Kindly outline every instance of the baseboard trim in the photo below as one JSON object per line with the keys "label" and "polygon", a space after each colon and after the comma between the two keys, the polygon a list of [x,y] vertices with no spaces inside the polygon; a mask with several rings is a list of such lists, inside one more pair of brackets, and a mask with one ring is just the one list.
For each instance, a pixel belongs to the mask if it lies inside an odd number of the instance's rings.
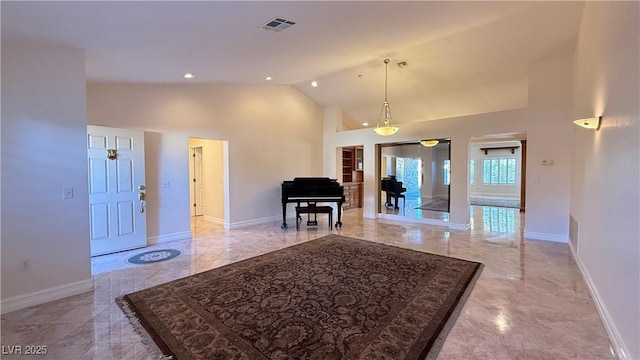
{"label": "baseboard trim", "polygon": [[167,242],[176,240],[191,239],[192,237],[192,233],[189,229],[189,231],[179,232],[150,237],[147,238],[147,245],[155,245]]}
{"label": "baseboard trim", "polygon": [[401,216],[389,214],[384,214],[378,213],[376,218],[408,223],[420,224],[438,226],[443,226],[449,228],[449,229],[466,231],[470,228],[470,224],[458,223],[452,223],[448,221],[444,220],[431,219],[410,217]]}
{"label": "baseboard trim", "polygon": [[53,301],[67,297],[91,291],[94,289],[93,278],[88,279],[46,289],[2,300],[0,313],[3,314],[19,310]]}
{"label": "baseboard trim", "polygon": [[448,221],[432,219],[427,219],[401,216],[389,214],[384,214],[380,213],[376,215],[378,219],[392,220],[393,221],[408,223],[430,225],[448,227],[451,225]]}
{"label": "baseboard trim", "polygon": [[[260,218],[230,223],[225,223],[225,229],[237,229],[251,226],[264,224],[278,221],[282,221],[282,216],[272,216],[268,217]],[[294,214],[291,218],[295,218]]]}
{"label": "baseboard trim", "polygon": [[471,225],[470,223],[465,223],[467,224],[461,223],[449,223],[449,228],[455,230],[459,230],[466,231],[470,229]]}
{"label": "baseboard trim", "polygon": [[503,200],[520,200],[519,194],[511,196],[506,194],[504,195],[494,195],[496,194],[491,195],[487,194],[488,195],[480,194],[474,194],[469,196],[471,200],[476,199],[482,199]]}
{"label": "baseboard trim", "polygon": [[587,272],[578,256],[575,248],[571,242],[569,242],[569,246],[573,258],[576,263],[583,278],[592,297],[598,313],[616,353],[617,358],[621,360],[631,360],[631,356],[618,330],[614,322],[606,308],[599,293],[588,272]]}
{"label": "baseboard trim", "polygon": [[554,242],[565,243],[569,243],[569,239],[568,235],[564,235],[545,233],[536,232],[532,232],[525,230],[524,233],[524,238],[536,240],[541,240]]}
{"label": "baseboard trim", "polygon": [[215,224],[220,225],[224,225],[225,223],[224,219],[217,218],[212,216],[204,215],[204,219],[209,222]]}
{"label": "baseboard trim", "polygon": [[[375,218],[391,220],[400,222],[421,224],[447,227],[456,230],[468,230],[471,224],[464,224],[452,223],[448,221],[432,219],[416,218],[401,216],[386,214],[377,214]],[[271,216],[262,218],[254,219],[232,223],[225,223],[225,229],[237,229],[252,226],[276,222],[281,223],[283,217],[279,216]],[[291,227],[291,223],[295,225],[295,213],[287,214],[286,220],[289,228]],[[337,213],[334,209],[333,219],[337,222]]]}
{"label": "baseboard trim", "polygon": [[[276,222],[278,223],[278,227],[280,227],[282,220],[282,215],[273,216],[267,217],[248,220],[231,223],[225,223],[224,226],[225,229],[236,229]],[[292,223],[295,228],[296,219],[295,221],[295,212],[287,212],[286,217],[286,221],[289,229]],[[334,221],[337,221],[337,211],[338,210],[334,209],[333,216]],[[342,213],[344,216],[344,211]]]}

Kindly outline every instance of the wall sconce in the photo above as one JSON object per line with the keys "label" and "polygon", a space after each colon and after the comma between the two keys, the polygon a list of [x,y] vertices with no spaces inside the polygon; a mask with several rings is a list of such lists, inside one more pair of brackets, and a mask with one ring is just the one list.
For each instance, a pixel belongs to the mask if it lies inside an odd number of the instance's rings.
{"label": "wall sconce", "polygon": [[601,121],[602,120],[602,116],[598,116],[600,117],[587,118],[575,120],[574,123],[575,124],[582,127],[589,129],[599,130]]}

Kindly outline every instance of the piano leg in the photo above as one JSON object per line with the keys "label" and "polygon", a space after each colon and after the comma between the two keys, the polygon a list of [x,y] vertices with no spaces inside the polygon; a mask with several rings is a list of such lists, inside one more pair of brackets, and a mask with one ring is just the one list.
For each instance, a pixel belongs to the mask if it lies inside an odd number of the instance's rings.
{"label": "piano leg", "polygon": [[342,202],[338,202],[337,210],[338,212],[338,218],[336,224],[335,222],[335,227],[337,228],[341,228],[342,226],[341,218],[342,210]]}
{"label": "piano leg", "polygon": [[393,205],[391,202],[391,196],[389,191],[385,191],[386,195],[386,199],[385,206],[387,208],[394,206]]}
{"label": "piano leg", "polygon": [[284,201],[282,205],[283,221],[281,225],[281,229],[287,229],[286,218],[286,207],[287,203],[285,202]]}

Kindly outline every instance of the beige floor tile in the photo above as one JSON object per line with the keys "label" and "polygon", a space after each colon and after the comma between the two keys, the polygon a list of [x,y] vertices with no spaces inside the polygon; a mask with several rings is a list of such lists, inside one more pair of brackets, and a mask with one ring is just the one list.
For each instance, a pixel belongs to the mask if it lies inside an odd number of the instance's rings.
{"label": "beige floor tile", "polygon": [[[515,209],[474,207],[472,211],[472,228],[468,231],[451,230],[441,227],[381,220],[363,219],[361,210],[346,210],[343,219],[344,227],[330,232],[323,216],[319,217],[319,227],[281,230],[279,222],[231,230],[226,230],[201,218],[194,219],[192,227],[193,239],[169,242],[142,249],[92,258],[94,291],[7,314],[1,317],[1,341],[5,351],[12,345],[46,345],[49,353],[37,359],[154,359],[152,354],[113,300],[118,296],[333,233],[428,252],[482,262],[484,269],[470,297],[440,351],[439,359],[611,359],[610,343],[588,291],[566,244],[523,239],[523,216]],[[131,265],[126,260],[135,254],[159,248],[173,248],[183,252],[178,258],[150,265]],[[35,358],[31,356],[1,354],[3,359]]]}

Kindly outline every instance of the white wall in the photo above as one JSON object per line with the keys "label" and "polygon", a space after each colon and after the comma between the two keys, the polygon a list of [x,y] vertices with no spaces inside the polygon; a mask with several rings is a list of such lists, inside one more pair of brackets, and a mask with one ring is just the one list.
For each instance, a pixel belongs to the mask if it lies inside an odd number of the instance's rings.
{"label": "white wall", "polygon": [[189,147],[202,147],[203,153],[204,204],[204,217],[208,220],[217,223],[223,224],[225,219],[224,212],[224,201],[225,197],[224,186],[224,176],[223,141],[193,138],[189,138]]}
{"label": "white wall", "polygon": [[[1,227],[1,285],[3,312],[9,311],[92,289],[90,261],[87,171],[84,53],[78,49],[40,45],[14,44],[2,41],[2,131],[1,154],[2,160]],[[63,199],[63,188],[73,188],[73,199]],[[23,268],[26,260],[29,269]]]}
{"label": "white wall", "polygon": [[[147,202],[147,237],[150,244],[171,240],[187,238],[191,237],[189,206],[188,148],[188,136],[183,133],[165,133],[150,131],[145,131],[145,172],[147,184],[146,196]],[[117,127],[128,128],[123,124],[118,124]],[[170,187],[163,187],[163,183],[168,183]],[[182,209],[187,209],[185,213]]]}
{"label": "white wall", "polygon": [[[87,98],[88,122],[97,125],[134,128],[160,133],[164,136],[181,138],[173,149],[177,155],[158,160],[168,176],[179,178],[184,190],[184,202],[158,213],[158,224],[169,224],[189,218],[188,171],[188,137],[228,140],[229,168],[229,216],[226,220],[229,228],[267,221],[275,221],[281,217],[281,182],[299,176],[322,176],[322,110],[319,106],[293,87],[272,85],[146,84],[103,83],[89,83],[87,87]],[[189,230],[188,222],[175,225]],[[159,202],[165,202],[160,191]]]}
{"label": "white wall", "polygon": [[432,148],[421,146],[421,153],[423,176],[423,185],[421,191],[421,197],[425,199],[432,199],[435,195],[434,196],[435,188],[435,183],[434,178],[436,177],[437,169],[435,169],[433,165],[434,153],[434,148]]}
{"label": "white wall", "polygon": [[[336,147],[352,143],[363,144],[365,154],[364,217],[375,218],[379,194],[376,190],[379,172],[375,165],[376,144],[391,142],[413,141],[426,138],[451,138],[451,207],[449,225],[455,228],[465,228],[469,223],[469,200],[468,181],[469,139],[490,134],[526,133],[528,138],[527,187],[527,210],[525,214],[525,236],[529,238],[564,242],[568,242],[569,204],[572,150],[570,141],[573,131],[570,113],[573,50],[558,51],[553,57],[539,61],[531,67],[529,78],[529,104],[526,108],[429,121],[401,124],[398,133],[389,137],[380,137],[370,129],[364,129],[338,132],[332,131],[340,121],[340,112],[330,107],[325,113],[325,173],[335,172],[336,164],[328,154],[333,154]],[[540,165],[542,159],[554,159],[554,165],[549,167]],[[532,178],[540,180],[532,185]]]}
{"label": "white wall", "polygon": [[640,198],[639,163],[640,139],[639,114],[639,51],[639,17],[640,7],[638,2],[586,2],[575,60],[573,111],[574,119],[603,115],[602,126],[598,132],[575,127],[574,161],[571,200],[571,215],[579,223],[576,257],[591,288],[619,357],[625,359],[640,359],[640,251],[639,206]]}
{"label": "white wall", "polygon": [[436,147],[434,152],[435,154],[433,162],[433,170],[434,174],[432,183],[434,186],[434,197],[445,198],[449,197],[449,186],[444,185],[444,160],[449,159],[449,151],[450,150]]}
{"label": "white wall", "polygon": [[[571,186],[572,150],[571,139],[573,135],[573,126],[571,112],[571,101],[573,62],[572,50],[571,56],[559,56],[539,62],[533,65],[530,71],[529,107],[527,116],[529,125],[523,133],[527,134],[526,208],[525,237],[562,241],[568,241],[570,192]],[[542,166],[542,160],[553,160],[553,166]]]}

